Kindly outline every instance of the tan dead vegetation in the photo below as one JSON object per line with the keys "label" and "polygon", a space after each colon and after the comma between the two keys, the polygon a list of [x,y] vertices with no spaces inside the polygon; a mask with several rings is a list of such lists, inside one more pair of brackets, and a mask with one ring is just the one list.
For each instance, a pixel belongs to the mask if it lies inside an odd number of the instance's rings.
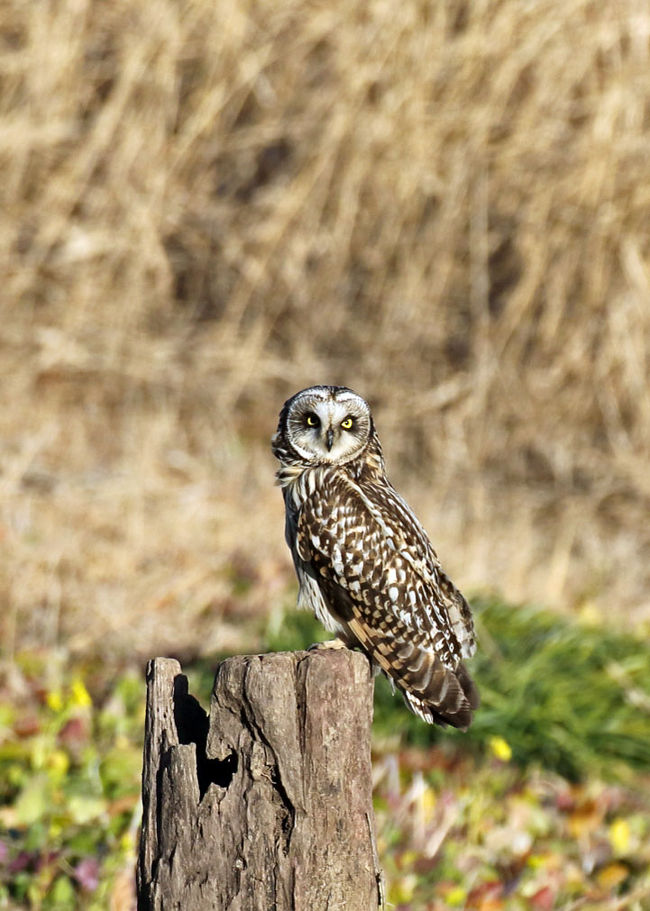
{"label": "tan dead vegetation", "polygon": [[0,18],[1,503],[3,643],[11,650],[28,642],[121,653],[239,648],[251,637],[245,618],[286,602],[290,570],[268,442],[283,398],[312,381],[346,382],[373,401],[392,476],[419,512],[451,573],[469,590],[496,589],[507,597],[574,607],[594,603],[627,624],[650,616],[650,470],[650,8],[644,2],[447,0],[441,2],[162,0],[10,2]]}

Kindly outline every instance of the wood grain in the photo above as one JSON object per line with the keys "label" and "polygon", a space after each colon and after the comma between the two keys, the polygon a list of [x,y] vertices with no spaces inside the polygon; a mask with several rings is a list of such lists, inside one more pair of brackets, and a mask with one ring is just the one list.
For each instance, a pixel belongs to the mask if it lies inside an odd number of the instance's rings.
{"label": "wood grain", "polygon": [[217,667],[209,718],[189,691],[178,661],[160,658],[150,661],[147,672],[147,707],[143,776],[143,819],[138,867],[138,911],[271,911],[370,911],[381,903],[381,878],[376,854],[371,789],[370,743],[373,685],[368,660],[349,649],[314,651],[228,658]]}

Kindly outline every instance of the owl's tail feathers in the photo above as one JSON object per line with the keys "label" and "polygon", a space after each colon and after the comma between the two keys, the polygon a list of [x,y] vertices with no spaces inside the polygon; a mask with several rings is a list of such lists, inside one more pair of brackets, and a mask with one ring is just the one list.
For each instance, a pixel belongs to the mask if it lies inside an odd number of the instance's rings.
{"label": "owl's tail feathers", "polygon": [[443,663],[435,651],[404,639],[400,639],[371,628],[355,617],[348,619],[348,628],[356,640],[402,693],[409,708],[425,722],[452,726],[465,730],[471,724],[473,712],[479,706],[479,694],[464,665],[460,661],[452,668]]}
{"label": "owl's tail feathers", "polygon": [[427,723],[436,723],[443,726],[450,725],[465,731],[471,724],[474,710],[478,708],[480,700],[478,691],[462,662],[453,670],[442,665],[435,657],[429,685],[421,689],[413,680],[408,690],[400,679],[395,680],[403,694],[406,704],[418,716]]}

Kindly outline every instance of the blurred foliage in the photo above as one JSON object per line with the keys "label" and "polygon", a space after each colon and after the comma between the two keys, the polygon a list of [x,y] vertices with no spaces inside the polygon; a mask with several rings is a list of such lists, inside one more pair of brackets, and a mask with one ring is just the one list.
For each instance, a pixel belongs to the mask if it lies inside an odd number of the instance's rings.
{"label": "blurred foliage", "polygon": [[[650,895],[646,869],[650,860],[649,729],[650,672],[641,640],[593,626],[582,626],[540,609],[507,607],[492,599],[475,604],[481,646],[472,666],[484,701],[468,734],[426,726],[409,713],[382,676],[376,686],[373,758],[379,850],[386,875],[389,902],[402,911],[436,911],[454,907],[492,911],[548,911],[564,900],[606,902],[618,896]],[[142,673],[64,663],[52,673],[53,656],[45,651],[18,656],[0,689],[0,908],[130,911],[134,906],[134,860],[140,814],[139,796],[145,687]],[[263,643],[268,650],[301,649],[327,637],[322,628],[308,612],[276,612],[269,618]],[[209,693],[216,662],[196,661],[185,666],[192,690],[205,700]]]}
{"label": "blurred foliage", "polygon": [[375,800],[379,851],[386,879],[388,905],[400,911],[448,911],[451,907],[479,911],[550,911],[555,908],[646,909],[650,900],[650,881],[648,874],[650,825],[648,796],[643,780],[630,789],[595,781],[577,785],[545,771],[524,771],[495,757],[478,760],[460,751],[439,745],[426,748],[413,747],[374,756]]}
{"label": "blurred foliage", "polygon": [[[646,641],[597,626],[581,624],[551,612],[529,607],[509,607],[494,599],[473,602],[479,640],[477,655],[469,664],[481,692],[481,706],[468,733],[425,726],[403,706],[382,674],[376,682],[375,728],[378,735],[399,733],[406,742],[424,745],[446,740],[459,741],[509,757],[522,766],[536,764],[575,780],[590,774],[610,778],[626,774],[629,767],[650,771],[650,668]],[[268,639],[269,649],[298,649],[325,638],[319,623],[308,613],[292,613],[271,622]]]}
{"label": "blurred foliage", "polygon": [[111,682],[110,694],[99,707],[95,705],[82,677],[74,669],[62,687],[47,690],[42,685],[47,654],[20,656],[13,673],[20,676],[21,698],[17,705],[7,701],[5,692],[0,693],[0,908],[24,907],[64,911],[81,907],[93,911],[109,907],[109,896],[122,889],[132,893],[130,883],[140,811],[139,795],[144,696],[143,682],[132,672],[123,674]]}
{"label": "blurred foliage", "polygon": [[345,382],[371,400],[392,477],[412,501],[462,589],[493,587],[512,601],[539,601],[570,608],[590,599],[605,611],[618,604],[627,617],[647,617],[650,576],[648,364],[650,360],[650,83],[646,6],[636,0],[369,2],[170,0],[9,2],[0,16],[0,241],[1,509],[0,590],[11,593],[0,615],[0,636],[10,649],[63,644],[79,656],[94,649],[142,657],[171,650],[247,649],[240,616],[263,613],[290,573],[268,441],[283,399],[311,382]]}

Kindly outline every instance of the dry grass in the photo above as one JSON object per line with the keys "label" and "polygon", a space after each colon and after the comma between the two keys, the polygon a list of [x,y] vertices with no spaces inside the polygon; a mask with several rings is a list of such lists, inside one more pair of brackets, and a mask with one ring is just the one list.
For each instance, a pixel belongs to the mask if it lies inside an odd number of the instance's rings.
{"label": "dry grass", "polygon": [[650,617],[650,390],[650,10],[634,0],[400,2],[173,0],[8,2],[0,26],[1,450],[2,634],[10,649],[28,641],[107,651],[238,648],[246,634],[241,615],[281,601],[290,572],[282,538],[282,513],[267,442],[283,398],[314,381],[346,382],[374,401],[392,475],[418,509],[449,569],[467,589],[497,587],[506,597],[573,606],[592,602],[627,619]]}

